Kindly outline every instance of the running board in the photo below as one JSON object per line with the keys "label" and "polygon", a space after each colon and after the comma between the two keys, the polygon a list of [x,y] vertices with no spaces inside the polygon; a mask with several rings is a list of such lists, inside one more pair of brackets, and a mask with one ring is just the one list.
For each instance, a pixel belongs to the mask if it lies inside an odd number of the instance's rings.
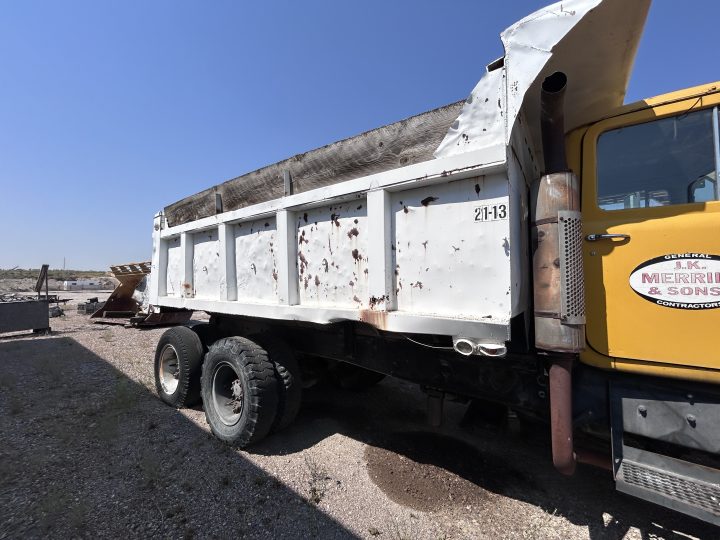
{"label": "running board", "polygon": [[622,456],[616,475],[616,487],[618,491],[643,499],[692,516],[720,527],[720,474],[717,470],[677,459],[623,445]]}

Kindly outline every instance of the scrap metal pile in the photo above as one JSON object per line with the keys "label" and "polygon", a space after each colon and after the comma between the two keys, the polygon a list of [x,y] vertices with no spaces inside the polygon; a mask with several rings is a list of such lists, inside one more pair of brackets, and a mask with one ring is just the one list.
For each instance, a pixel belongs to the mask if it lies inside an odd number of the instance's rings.
{"label": "scrap metal pile", "polygon": [[[34,289],[37,293],[37,297],[33,295],[4,294],[0,299],[0,333],[13,332],[31,330],[36,333],[45,333],[50,332],[49,313],[48,274],[49,265],[45,264],[41,269]],[[41,299],[41,289],[45,286],[45,297]],[[56,303],[57,311],[62,311]]]}

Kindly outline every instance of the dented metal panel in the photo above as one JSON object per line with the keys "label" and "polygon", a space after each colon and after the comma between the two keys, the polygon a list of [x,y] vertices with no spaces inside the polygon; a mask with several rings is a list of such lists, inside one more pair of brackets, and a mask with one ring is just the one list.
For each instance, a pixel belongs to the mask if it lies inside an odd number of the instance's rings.
{"label": "dented metal panel", "polygon": [[394,231],[395,274],[398,311],[452,316],[460,318],[508,320],[511,310],[510,257],[511,252],[509,192],[507,178],[501,175],[492,175],[452,182],[445,184],[394,193],[392,199]]}
{"label": "dented metal panel", "polygon": [[192,278],[192,296],[197,298],[220,299],[219,277],[221,272],[221,264],[220,249],[217,229],[198,232],[193,235]]}
{"label": "dented metal panel", "polygon": [[260,302],[278,302],[278,269],[277,259],[278,255],[276,218],[271,217],[258,220],[238,223],[232,226],[235,246],[235,261],[237,292],[237,297],[239,301]]}
{"label": "dented metal panel", "polygon": [[500,35],[505,51],[504,58],[489,65],[488,70],[470,94],[459,116],[434,154],[438,158],[475,150],[509,144],[520,114],[524,111],[529,129],[530,143],[538,154],[540,140],[536,127],[539,123],[539,113],[536,101],[540,82],[548,75],[557,70],[563,71],[571,82],[568,88],[566,103],[566,126],[568,130],[599,119],[610,110],[622,105],[632,66],[650,4],[650,0],[565,0],[540,9],[509,27]]}
{"label": "dented metal panel", "polygon": [[168,240],[165,249],[167,253],[167,270],[165,278],[167,296],[180,297],[183,293],[183,257],[180,236]]}
{"label": "dented metal panel", "polygon": [[478,339],[492,344],[509,340],[509,322],[515,305],[526,305],[515,298],[511,286],[511,261],[515,244],[510,233],[510,222],[522,215],[513,212],[507,171],[497,166],[476,169],[488,173],[471,176],[464,171],[448,173],[445,169],[435,175],[406,182],[369,181],[363,191],[347,193],[352,183],[325,188],[217,216],[212,224],[207,220],[168,229],[161,214],[155,220],[153,270],[162,274],[152,279],[167,284],[167,291],[153,283],[153,305],[239,315],[328,323],[344,320],[362,321],[381,330],[406,333],[432,333]]}
{"label": "dented metal panel", "polygon": [[300,305],[320,306],[324,305],[356,308],[367,307],[369,303],[368,292],[368,244],[367,203],[365,199],[359,199],[296,213],[297,229],[297,261]]}

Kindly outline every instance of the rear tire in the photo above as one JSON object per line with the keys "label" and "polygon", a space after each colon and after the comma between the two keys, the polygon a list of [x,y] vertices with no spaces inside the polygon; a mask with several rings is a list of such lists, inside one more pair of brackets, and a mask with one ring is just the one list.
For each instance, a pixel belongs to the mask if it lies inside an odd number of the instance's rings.
{"label": "rear tire", "polygon": [[266,351],[254,342],[242,337],[230,337],[215,342],[210,348],[202,368],[201,389],[206,418],[215,436],[225,442],[235,446],[244,447],[259,441],[267,435],[273,426],[278,410],[278,384],[273,363],[269,359]]}
{"label": "rear tire", "polygon": [[276,432],[285,428],[293,422],[299,411],[302,399],[302,376],[298,361],[292,349],[284,342],[271,335],[258,336],[259,341],[267,351],[270,361],[273,363],[278,384],[278,405],[277,414],[270,432]]}
{"label": "rear tire", "polygon": [[196,404],[200,401],[200,373],[204,352],[202,344],[197,334],[187,327],[176,327],[168,330],[161,336],[156,349],[154,368],[156,390],[161,400],[172,407],[179,408]]}

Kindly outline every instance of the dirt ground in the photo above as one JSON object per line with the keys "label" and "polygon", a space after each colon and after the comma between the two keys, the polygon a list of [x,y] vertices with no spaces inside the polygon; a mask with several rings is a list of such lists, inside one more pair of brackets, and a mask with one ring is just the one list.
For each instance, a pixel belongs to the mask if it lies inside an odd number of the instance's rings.
{"label": "dirt ground", "polygon": [[425,397],[413,384],[387,379],[366,393],[345,393],[326,385],[306,391],[300,416],[292,426],[246,451],[234,450],[211,437],[201,408],[177,411],[164,405],[155,395],[152,364],[155,345],[164,329],[145,330],[95,324],[73,310],[76,300],[99,293],[66,293],[71,298],[65,317],[51,319],[53,331],[49,336],[18,334],[0,337],[0,539],[36,537],[301,538],[457,539],[461,538],[656,539],[718,538],[718,529],[615,492],[609,474],[583,465],[572,479],[559,476],[549,461],[549,442],[545,433],[528,433],[512,423],[507,429],[480,424],[461,426],[465,405],[447,403],[444,427],[435,430],[425,426]]}

